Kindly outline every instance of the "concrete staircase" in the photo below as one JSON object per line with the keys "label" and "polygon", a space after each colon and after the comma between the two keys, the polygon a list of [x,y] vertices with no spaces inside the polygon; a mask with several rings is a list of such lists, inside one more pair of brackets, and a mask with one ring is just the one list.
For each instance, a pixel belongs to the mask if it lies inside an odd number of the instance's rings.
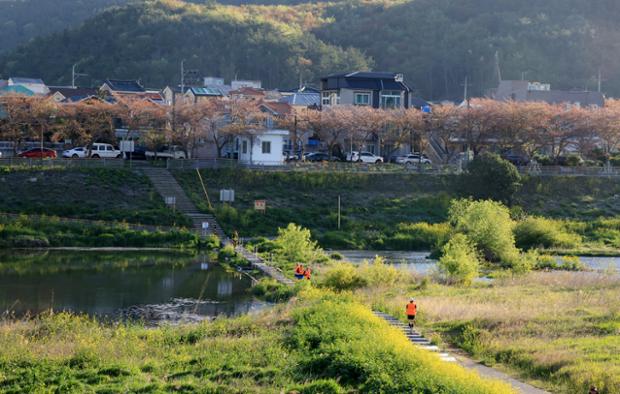
{"label": "concrete staircase", "polygon": [[[208,234],[214,234],[219,237],[222,243],[227,245],[232,243],[230,239],[224,232],[213,215],[200,212],[168,170],[164,168],[148,167],[141,167],[140,169],[150,180],[157,191],[164,199],[167,197],[175,197],[176,201],[175,208],[182,213],[191,219],[194,231],[203,234],[202,223],[209,222]],[[242,246],[237,246],[236,251],[246,259],[254,267],[260,270],[267,275],[286,285],[290,286],[294,286],[294,281],[288,278],[279,270],[267,264],[259,257],[253,254]]]}
{"label": "concrete staircase", "polygon": [[438,346],[432,345],[430,341],[416,331],[411,332],[407,324],[405,324],[393,316],[380,312],[374,311],[373,313],[377,316],[387,321],[392,326],[398,329],[415,345],[425,350],[429,351],[436,352],[442,361],[449,362],[457,362],[456,358],[448,353],[442,352]]}
{"label": "concrete staircase", "polygon": [[189,198],[173,176],[166,168],[147,167],[139,168],[150,180],[157,191],[164,199],[167,197],[175,197],[175,209],[191,219],[193,229],[198,233],[203,234],[202,225],[203,222],[209,222],[209,227],[205,234],[215,234],[225,243],[227,244],[228,238],[223,231],[212,214],[206,214],[199,211],[195,205]]}

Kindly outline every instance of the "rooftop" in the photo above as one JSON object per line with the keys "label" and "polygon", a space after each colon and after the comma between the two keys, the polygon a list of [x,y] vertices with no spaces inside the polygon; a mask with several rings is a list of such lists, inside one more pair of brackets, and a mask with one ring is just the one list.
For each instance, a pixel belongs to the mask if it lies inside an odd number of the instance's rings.
{"label": "rooftop", "polygon": [[111,90],[121,92],[144,92],[145,90],[143,86],[137,81],[133,80],[122,80],[108,79],[103,83],[109,86]]}

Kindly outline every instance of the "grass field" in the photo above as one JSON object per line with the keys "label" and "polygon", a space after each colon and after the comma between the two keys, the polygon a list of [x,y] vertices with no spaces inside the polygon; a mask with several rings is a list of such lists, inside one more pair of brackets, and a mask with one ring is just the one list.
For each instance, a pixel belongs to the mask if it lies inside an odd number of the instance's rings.
{"label": "grass field", "polygon": [[620,278],[617,273],[534,272],[525,276],[497,279],[491,283],[479,283],[470,288],[448,286],[421,280],[407,280],[382,286],[377,284],[359,289],[354,294],[368,304],[404,319],[404,307],[410,296],[415,296],[419,309],[418,323],[426,335],[460,348],[486,364],[511,371],[516,376],[529,380],[554,392],[569,394],[587,392],[589,385],[594,384],[605,394],[620,393]]}
{"label": "grass field", "polygon": [[46,169],[36,170],[0,169],[0,212],[8,213],[41,214],[64,217],[113,221],[124,221],[134,223],[161,225],[189,225],[188,219],[180,215],[175,215],[164,203],[146,177],[135,173],[127,169]]}
{"label": "grass field", "polygon": [[484,380],[454,364],[441,362],[436,355],[414,349],[403,335],[372,314],[369,309],[345,296],[337,296],[329,292],[305,289],[292,303],[280,306],[256,316],[217,320],[189,326],[148,329],[137,324],[103,324],[86,318],[62,314],[39,317],[33,320],[0,322],[0,386],[5,393],[44,392],[80,393],[85,392],[109,393],[124,392],[159,393],[167,392],[344,394],[352,392],[398,394],[405,392],[450,393],[511,393],[512,389],[499,382]]}

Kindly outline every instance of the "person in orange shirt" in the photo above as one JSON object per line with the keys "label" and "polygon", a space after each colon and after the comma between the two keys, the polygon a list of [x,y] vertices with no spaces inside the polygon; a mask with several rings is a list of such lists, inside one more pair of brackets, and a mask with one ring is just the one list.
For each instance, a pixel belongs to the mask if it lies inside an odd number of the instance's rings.
{"label": "person in orange shirt", "polygon": [[303,279],[304,277],[304,273],[305,271],[303,265],[299,263],[297,263],[295,269],[295,278],[299,280]]}
{"label": "person in orange shirt", "polygon": [[410,330],[413,331],[414,322],[417,314],[417,305],[414,299],[415,298],[410,298],[409,302],[406,306],[406,313]]}
{"label": "person in orange shirt", "polygon": [[308,280],[312,279],[311,278],[311,269],[309,268],[307,268],[304,273],[304,277]]}

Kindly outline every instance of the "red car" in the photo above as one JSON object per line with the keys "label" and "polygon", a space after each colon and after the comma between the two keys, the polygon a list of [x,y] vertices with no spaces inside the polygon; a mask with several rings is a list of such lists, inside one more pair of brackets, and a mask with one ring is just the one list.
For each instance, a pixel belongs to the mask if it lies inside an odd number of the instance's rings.
{"label": "red car", "polygon": [[19,153],[17,157],[26,158],[50,158],[54,159],[57,158],[57,154],[54,150],[46,148],[33,148]]}

